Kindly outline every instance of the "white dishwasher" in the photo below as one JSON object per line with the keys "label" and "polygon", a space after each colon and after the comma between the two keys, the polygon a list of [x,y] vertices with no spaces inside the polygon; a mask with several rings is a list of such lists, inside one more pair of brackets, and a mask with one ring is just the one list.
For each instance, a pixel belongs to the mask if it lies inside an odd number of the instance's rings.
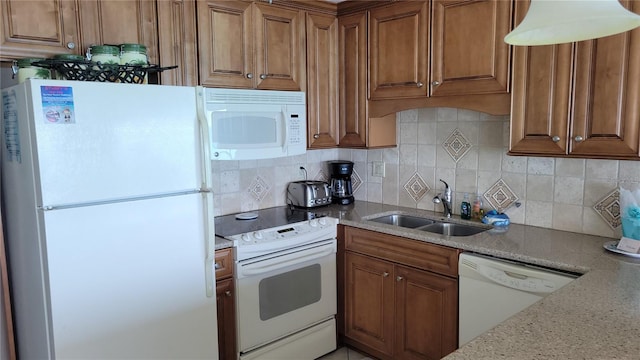
{"label": "white dishwasher", "polygon": [[573,275],[537,267],[481,255],[462,253],[459,258],[459,347],[529,306],[575,279]]}

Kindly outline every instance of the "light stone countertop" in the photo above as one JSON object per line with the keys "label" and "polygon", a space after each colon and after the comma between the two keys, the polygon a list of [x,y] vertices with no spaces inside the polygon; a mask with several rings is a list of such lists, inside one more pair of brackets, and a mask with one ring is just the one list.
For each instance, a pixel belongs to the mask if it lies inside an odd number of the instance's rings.
{"label": "light stone countertop", "polygon": [[215,250],[219,250],[227,248],[233,247],[233,242],[229,240],[227,240],[221,237],[217,236],[215,238]]}
{"label": "light stone countertop", "polygon": [[[608,252],[601,245],[615,239],[515,224],[510,225],[508,231],[501,233],[489,231],[466,237],[452,237],[367,221],[372,218],[395,213],[402,213],[433,218],[441,218],[441,213],[376,203],[357,201],[353,204],[344,206],[336,205],[315,209],[340,220],[341,224],[371,230],[512,260],[583,274],[579,278],[468,343],[448,356],[446,360],[475,359],[640,359],[640,259]],[[450,221],[461,221],[457,216]]]}

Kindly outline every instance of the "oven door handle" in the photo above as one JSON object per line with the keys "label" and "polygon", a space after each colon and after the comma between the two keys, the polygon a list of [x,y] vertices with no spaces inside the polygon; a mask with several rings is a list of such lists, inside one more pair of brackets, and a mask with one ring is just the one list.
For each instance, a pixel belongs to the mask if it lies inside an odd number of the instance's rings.
{"label": "oven door handle", "polygon": [[[243,276],[259,275],[290,266],[317,259],[335,253],[335,250],[333,246],[323,246],[312,249],[305,250],[298,253],[289,254],[284,256],[249,264],[243,265],[241,271]],[[302,252],[305,254],[300,254]]]}

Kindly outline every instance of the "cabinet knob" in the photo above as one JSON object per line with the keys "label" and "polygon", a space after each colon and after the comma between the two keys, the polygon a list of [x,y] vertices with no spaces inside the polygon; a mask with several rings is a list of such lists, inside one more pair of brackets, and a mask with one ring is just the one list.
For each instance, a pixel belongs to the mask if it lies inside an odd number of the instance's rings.
{"label": "cabinet knob", "polygon": [[396,282],[397,280],[398,282],[403,280],[403,277],[401,276],[397,276],[396,278]]}
{"label": "cabinet knob", "polygon": [[553,136],[552,138],[552,141],[556,143],[560,141],[560,137],[556,135],[557,136]]}
{"label": "cabinet knob", "polygon": [[437,86],[441,84],[440,83],[439,81],[433,81],[432,84],[433,86]]}
{"label": "cabinet knob", "polygon": [[226,296],[229,297],[231,296],[231,291],[227,290],[225,293]]}
{"label": "cabinet knob", "polygon": [[264,79],[263,80],[267,78],[267,75],[265,74],[261,74],[260,77],[260,79]]}
{"label": "cabinet knob", "polygon": [[418,89],[419,88],[423,87],[424,84],[422,82],[418,82],[417,85]]}
{"label": "cabinet knob", "polygon": [[389,275],[389,273],[388,272],[384,272],[382,275],[384,276],[382,277],[388,277]]}
{"label": "cabinet knob", "polygon": [[318,134],[314,134],[313,137],[315,139],[317,139],[321,136]]}
{"label": "cabinet knob", "polygon": [[68,42],[66,45],[68,49],[75,49],[76,46],[74,42]]}
{"label": "cabinet knob", "polygon": [[574,139],[576,142],[580,142],[584,140],[585,139],[581,136],[579,135],[574,138]]}
{"label": "cabinet knob", "polygon": [[247,73],[246,76],[248,79],[252,79],[253,78],[253,74],[251,73]]}

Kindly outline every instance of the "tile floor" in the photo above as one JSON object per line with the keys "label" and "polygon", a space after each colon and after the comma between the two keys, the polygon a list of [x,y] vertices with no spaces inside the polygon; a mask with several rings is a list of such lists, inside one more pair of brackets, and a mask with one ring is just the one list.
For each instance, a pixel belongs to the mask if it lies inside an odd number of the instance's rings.
{"label": "tile floor", "polygon": [[318,360],[373,360],[373,359],[354,350],[346,347],[341,347],[335,351],[317,359]]}

